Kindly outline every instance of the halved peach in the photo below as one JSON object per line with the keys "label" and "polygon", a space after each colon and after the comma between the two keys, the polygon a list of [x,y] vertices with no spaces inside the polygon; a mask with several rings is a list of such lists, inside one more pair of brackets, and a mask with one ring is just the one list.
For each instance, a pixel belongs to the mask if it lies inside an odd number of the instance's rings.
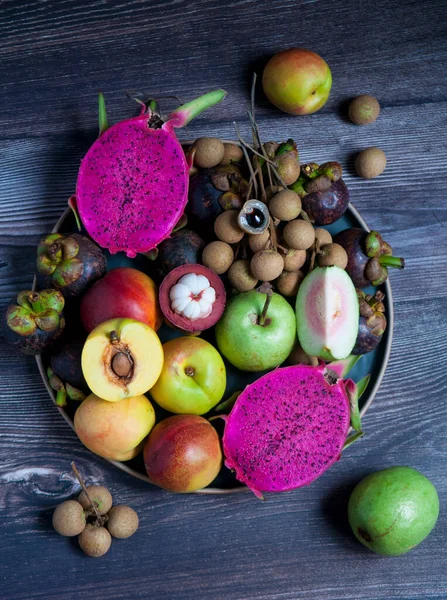
{"label": "halved peach", "polygon": [[161,372],[163,364],[163,350],[162,345],[157,335],[152,328],[141,322],[126,318],[120,318],[107,321],[96,327],[89,335],[84,345],[81,360],[83,373],[87,383],[92,392],[104,400],[115,402],[122,399],[143,394],[149,390],[156,382]]}

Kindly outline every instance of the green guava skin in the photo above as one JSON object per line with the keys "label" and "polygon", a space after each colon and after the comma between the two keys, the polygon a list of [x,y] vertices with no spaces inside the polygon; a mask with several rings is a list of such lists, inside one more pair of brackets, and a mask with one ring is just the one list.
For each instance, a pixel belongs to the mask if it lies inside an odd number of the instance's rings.
{"label": "green guava skin", "polygon": [[404,466],[396,466],[373,473],[362,480],[353,491],[348,502],[348,518],[352,529],[358,540],[371,550],[381,555],[396,556],[406,553],[423,541],[435,526],[439,512],[439,500],[437,492],[430,480],[417,470]]}
{"label": "green guava skin", "polygon": [[257,372],[273,368],[284,362],[290,353],[296,341],[296,320],[294,311],[286,300],[278,294],[274,293],[269,306],[265,325],[261,326],[257,322],[262,312],[267,296],[254,290],[241,293],[231,299],[228,304],[222,317],[218,322],[215,329],[216,339],[219,350],[234,366],[243,371]]}

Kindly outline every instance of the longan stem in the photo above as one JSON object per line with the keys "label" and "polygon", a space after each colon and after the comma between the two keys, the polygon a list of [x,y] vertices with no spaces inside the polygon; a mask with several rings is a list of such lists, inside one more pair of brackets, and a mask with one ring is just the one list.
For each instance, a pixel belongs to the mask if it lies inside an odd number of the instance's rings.
{"label": "longan stem", "polygon": [[97,519],[99,519],[100,515],[95,505],[92,501],[90,497],[84,482],[74,462],[74,460],[71,464],[72,469],[81,486],[82,489],[86,495],[95,513]]}

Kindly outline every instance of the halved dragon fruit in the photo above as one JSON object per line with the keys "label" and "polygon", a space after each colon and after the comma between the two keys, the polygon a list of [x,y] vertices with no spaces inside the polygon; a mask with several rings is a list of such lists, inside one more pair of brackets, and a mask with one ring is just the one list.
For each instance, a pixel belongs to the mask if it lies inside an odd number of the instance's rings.
{"label": "halved dragon fruit", "polygon": [[76,190],[76,202],[80,217],[88,233],[101,247],[107,248],[112,254],[123,250],[131,259],[139,252],[148,252],[169,236],[182,215],[188,199],[189,164],[174,131],[174,127],[183,127],[200,112],[222,100],[226,93],[222,90],[216,90],[178,108],[165,120],[145,105],[139,116],[119,123],[104,131],[91,147],[82,161],[78,176]]}
{"label": "halved dragon fruit", "polygon": [[237,479],[248,486],[257,496],[262,498],[262,492],[276,492],[292,490],[311,483],[337,461],[346,442],[350,423],[357,432],[356,437],[362,435],[357,400],[368,384],[369,376],[356,385],[353,381],[342,378],[358,358],[350,356],[348,360],[315,366],[299,365],[281,368],[271,371],[247,387],[239,396],[226,420],[223,442],[225,465],[234,471]]}

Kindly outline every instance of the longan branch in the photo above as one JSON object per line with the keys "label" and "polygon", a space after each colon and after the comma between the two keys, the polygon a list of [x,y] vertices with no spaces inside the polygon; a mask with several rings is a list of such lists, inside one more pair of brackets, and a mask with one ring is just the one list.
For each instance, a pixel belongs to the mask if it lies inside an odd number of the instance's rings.
{"label": "longan branch", "polygon": [[100,515],[95,505],[92,501],[90,497],[84,482],[74,462],[74,460],[71,464],[72,469],[81,486],[81,487],[90,503],[95,513],[96,517],[99,521]]}

